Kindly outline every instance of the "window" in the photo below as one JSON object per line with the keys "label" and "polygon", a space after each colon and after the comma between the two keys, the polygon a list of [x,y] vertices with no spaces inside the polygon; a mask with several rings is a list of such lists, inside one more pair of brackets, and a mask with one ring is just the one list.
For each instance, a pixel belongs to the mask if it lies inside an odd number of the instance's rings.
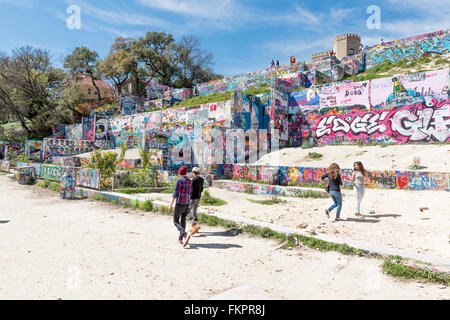
{"label": "window", "polygon": [[352,55],[354,55],[354,49],[352,48],[349,49],[349,53],[350,57]]}
{"label": "window", "polygon": [[92,94],[91,93],[91,88],[88,88],[88,95]]}

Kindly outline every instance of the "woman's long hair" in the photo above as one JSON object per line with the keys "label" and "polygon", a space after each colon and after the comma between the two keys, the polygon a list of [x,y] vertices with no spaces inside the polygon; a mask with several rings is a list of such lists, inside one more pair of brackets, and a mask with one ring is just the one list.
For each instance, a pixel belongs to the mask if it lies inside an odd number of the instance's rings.
{"label": "woman's long hair", "polygon": [[332,162],[327,170],[328,175],[331,179],[335,179],[339,176],[340,172],[340,168],[338,164]]}
{"label": "woman's long hair", "polygon": [[356,163],[357,164],[359,168],[359,170],[363,175],[363,177],[366,173],[366,171],[361,161],[357,161],[354,163],[354,167]]}

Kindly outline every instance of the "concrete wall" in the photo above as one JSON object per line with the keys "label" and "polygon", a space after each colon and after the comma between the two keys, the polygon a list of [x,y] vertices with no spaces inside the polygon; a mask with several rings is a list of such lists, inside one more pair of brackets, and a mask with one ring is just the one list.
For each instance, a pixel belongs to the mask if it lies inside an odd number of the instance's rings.
{"label": "concrete wall", "polygon": [[384,45],[379,44],[375,46],[366,49],[366,69],[369,70],[382,63],[388,61],[395,63],[402,60],[413,60],[421,58],[425,54],[435,54],[442,55],[450,53],[450,30],[442,30],[437,32],[415,36],[407,38],[384,43]]}
{"label": "concrete wall", "polygon": [[[295,183],[303,183],[320,182],[320,177],[326,173],[326,168],[291,167],[281,166],[266,166],[254,165],[232,164],[209,166],[208,172],[214,175],[216,179],[242,179],[254,181],[256,183],[259,181],[282,185],[295,185]],[[369,184],[366,186],[370,188],[387,189],[418,190],[432,190],[437,191],[446,190],[450,190],[450,173],[428,172],[399,171],[389,170],[369,170]],[[341,174],[344,185],[353,185],[350,180],[353,169],[342,169]]]}

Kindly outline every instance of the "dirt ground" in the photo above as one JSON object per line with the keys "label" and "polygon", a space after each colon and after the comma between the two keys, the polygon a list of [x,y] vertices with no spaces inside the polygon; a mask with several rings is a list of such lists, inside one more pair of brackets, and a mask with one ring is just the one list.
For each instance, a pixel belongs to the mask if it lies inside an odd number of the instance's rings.
{"label": "dirt ground", "polygon": [[57,193],[31,186],[23,186],[0,174],[0,269],[0,299],[207,299],[228,289],[243,285],[248,285],[275,295],[283,299],[450,299],[450,289],[440,285],[401,281],[383,274],[380,260],[356,257],[348,257],[334,252],[324,253],[309,249],[272,250],[278,245],[275,241],[242,235],[233,236],[224,229],[202,226],[199,234],[193,237],[189,247],[184,249],[177,243],[177,232],[170,217],[145,213],[90,200],[61,201]]}
{"label": "dirt ground", "polygon": [[[333,203],[331,198],[322,199],[308,198],[278,197],[288,202],[283,204],[265,205],[251,202],[247,199],[262,200],[271,196],[253,195],[215,188],[209,188],[211,195],[227,201],[227,205],[207,208],[222,213],[227,213],[253,219],[290,227],[295,227],[305,223],[317,233],[324,233],[347,239],[358,240],[408,251],[413,253],[428,254],[443,257],[450,259],[450,216],[448,212],[450,197],[450,192],[389,190],[373,189],[367,189],[361,207],[362,219],[355,216],[356,198],[352,190],[342,190],[344,195],[341,216],[346,221],[334,222],[336,210],[332,211],[329,220],[325,215],[324,211]],[[144,194],[147,198],[167,201],[171,199],[171,194]],[[420,212],[421,206],[429,209]],[[375,210],[375,214],[369,214],[370,210]]]}
{"label": "dirt ground", "polygon": [[[287,148],[268,154],[257,161],[256,164],[263,165],[272,165],[314,167],[328,167],[330,163],[337,162],[341,168],[348,169],[353,168],[354,161],[361,161],[367,170],[389,170],[410,171],[409,166],[412,165],[415,157],[419,157],[421,166],[426,167],[420,171],[433,172],[450,172],[450,144],[436,145],[418,145],[406,144],[404,145],[372,146],[341,145],[337,146],[330,145],[306,149],[298,148]],[[309,159],[308,154],[314,152],[324,155],[319,159]]]}

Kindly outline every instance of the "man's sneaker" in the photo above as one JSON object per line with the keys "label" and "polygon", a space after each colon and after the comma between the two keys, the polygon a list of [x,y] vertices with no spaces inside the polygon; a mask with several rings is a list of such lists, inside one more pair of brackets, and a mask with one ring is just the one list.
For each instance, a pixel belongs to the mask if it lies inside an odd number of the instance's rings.
{"label": "man's sneaker", "polygon": [[329,211],[327,208],[325,211],[326,216],[329,218],[330,218]]}
{"label": "man's sneaker", "polygon": [[183,244],[183,241],[182,240],[178,240],[179,245],[180,244]]}
{"label": "man's sneaker", "polygon": [[189,240],[190,240],[191,236],[191,234],[189,233],[184,237],[183,246],[183,247],[187,247],[185,246],[187,245]]}

